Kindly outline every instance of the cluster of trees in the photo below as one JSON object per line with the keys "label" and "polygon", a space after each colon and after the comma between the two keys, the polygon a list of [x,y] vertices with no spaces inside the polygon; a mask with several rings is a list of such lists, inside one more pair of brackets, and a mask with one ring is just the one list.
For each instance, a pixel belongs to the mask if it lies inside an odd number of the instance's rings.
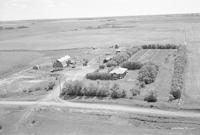
{"label": "cluster of trees", "polygon": [[122,98],[126,97],[126,93],[122,88],[121,90],[118,84],[113,84],[111,87],[110,84],[100,83],[99,82],[95,83],[91,83],[88,85],[83,84],[83,82],[81,81],[70,81],[65,83],[60,96],[65,98],[66,99],[71,96],[78,96],[95,97],[101,97],[101,98],[105,97],[118,98]]}
{"label": "cluster of trees", "polygon": [[37,91],[43,91],[41,90],[49,91],[53,90],[53,89],[55,86],[56,85],[55,81],[47,81],[49,82],[45,82],[38,85],[40,86],[34,86],[27,89],[24,89],[23,92],[25,93],[29,93]]}
{"label": "cluster of trees", "polygon": [[148,45],[143,45],[142,48],[145,49],[178,49],[178,46],[177,46],[173,44],[167,44],[163,45],[159,44],[150,44]]}
{"label": "cluster of trees", "polygon": [[88,73],[86,76],[87,79],[94,80],[112,80],[113,78],[113,77],[110,73],[104,72],[91,72],[93,73]]}
{"label": "cluster of trees", "polygon": [[138,76],[138,78],[136,78],[140,81],[138,82],[142,82],[146,84],[149,84],[154,82],[156,78],[159,71],[159,67],[156,65],[152,63],[148,62],[149,63],[145,63],[139,71]]}
{"label": "cluster of trees", "polygon": [[[84,97],[82,96],[89,97],[95,97],[102,98],[109,97],[113,99],[121,98],[125,98],[129,97],[126,90],[122,89],[119,85],[115,83],[111,85],[109,84],[111,83],[102,83],[98,82],[87,84],[85,84],[81,81],[69,81],[64,84],[62,91],[60,95],[61,98],[67,99],[71,97],[77,97],[75,96]],[[151,102],[156,102],[157,100],[157,92],[154,90],[149,90],[149,92],[145,95],[144,100],[144,101]],[[129,90],[131,94],[131,96],[135,96],[140,95],[140,89],[136,88],[133,88]]]}
{"label": "cluster of trees", "polygon": [[[181,91],[183,90],[184,86],[184,77],[186,62],[186,47],[184,46],[179,46],[178,50],[177,51],[177,55],[175,59],[174,66],[174,70],[172,79],[171,88],[170,94],[171,94],[173,99],[175,100],[176,99],[180,99],[181,95]],[[172,100],[171,98],[170,100]]]}
{"label": "cluster of trees", "polygon": [[142,68],[143,64],[140,62],[124,61],[126,62],[123,62],[120,66],[128,69],[129,70],[136,70]]}
{"label": "cluster of trees", "polygon": [[127,51],[121,52],[119,53],[114,56],[113,57],[110,61],[108,61],[106,65],[108,66],[106,67],[116,66],[128,60],[132,55],[136,53],[139,49],[138,47],[132,47],[132,48],[125,50]]}

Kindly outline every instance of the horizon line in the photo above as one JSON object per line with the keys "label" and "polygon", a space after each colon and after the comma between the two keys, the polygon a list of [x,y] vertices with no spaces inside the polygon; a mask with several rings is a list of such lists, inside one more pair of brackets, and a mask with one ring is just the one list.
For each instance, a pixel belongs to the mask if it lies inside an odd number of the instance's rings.
{"label": "horizon line", "polygon": [[11,22],[26,21],[35,21],[50,20],[71,20],[76,19],[74,20],[79,19],[77,20],[82,19],[91,19],[106,18],[112,18],[121,17],[119,18],[128,17],[132,17],[147,16],[164,16],[169,15],[171,16],[176,15],[180,16],[181,15],[200,15],[200,13],[196,12],[192,13],[172,13],[166,14],[168,13],[164,14],[149,14],[133,15],[122,15],[116,16],[118,15],[114,16],[116,15],[112,16],[99,16],[83,17],[72,17],[66,18],[68,17],[58,18],[40,18],[26,19],[22,19],[6,20],[0,20],[0,22]]}

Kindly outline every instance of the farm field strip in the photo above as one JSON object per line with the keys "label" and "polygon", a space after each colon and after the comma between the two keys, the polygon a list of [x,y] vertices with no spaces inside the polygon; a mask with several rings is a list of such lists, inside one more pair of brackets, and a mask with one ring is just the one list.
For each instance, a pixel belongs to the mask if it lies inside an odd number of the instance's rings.
{"label": "farm field strip", "polygon": [[143,49],[139,51],[130,58],[129,61],[138,61],[138,59],[144,55],[144,54],[148,51]]}
{"label": "farm field strip", "polygon": [[187,49],[188,47],[189,53],[187,54],[188,58],[188,66],[186,70],[186,79],[185,84],[186,82],[185,88],[186,86],[185,90],[185,94],[191,98],[193,100],[197,102],[199,102],[198,100],[200,97],[200,67],[199,69],[200,65],[199,59],[200,53],[200,49],[199,45],[195,44],[191,44],[193,43],[189,44],[188,43]]}
{"label": "farm field strip", "polygon": [[151,57],[152,53],[153,55],[153,50],[151,49],[149,49],[137,60],[143,63],[147,62],[149,57]]}

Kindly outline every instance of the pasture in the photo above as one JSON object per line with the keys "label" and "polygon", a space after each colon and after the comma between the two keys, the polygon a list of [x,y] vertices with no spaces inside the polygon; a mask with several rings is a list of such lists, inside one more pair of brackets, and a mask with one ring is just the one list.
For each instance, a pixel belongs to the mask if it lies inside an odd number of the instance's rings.
{"label": "pasture", "polygon": [[0,50],[11,50],[15,49],[36,50],[44,50],[67,49],[72,48],[95,47],[103,47],[113,45],[113,44],[136,45],[155,43],[169,43],[180,44],[184,43],[185,35],[185,30],[188,34],[188,37],[193,35],[188,32],[199,31],[199,14],[195,15],[179,15],[147,16],[125,17],[100,18],[88,19],[72,19],[50,20],[40,20],[8,22],[1,22],[0,26],[7,26],[7,25],[15,27],[20,26],[26,26],[27,28],[22,29],[18,29],[0,30]]}

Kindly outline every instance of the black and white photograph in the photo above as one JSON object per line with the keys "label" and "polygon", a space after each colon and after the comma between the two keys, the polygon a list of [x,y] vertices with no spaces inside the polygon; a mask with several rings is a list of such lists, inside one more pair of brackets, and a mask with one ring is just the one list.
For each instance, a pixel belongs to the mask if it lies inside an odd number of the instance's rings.
{"label": "black and white photograph", "polygon": [[0,135],[200,135],[200,0],[195,0],[0,0]]}

